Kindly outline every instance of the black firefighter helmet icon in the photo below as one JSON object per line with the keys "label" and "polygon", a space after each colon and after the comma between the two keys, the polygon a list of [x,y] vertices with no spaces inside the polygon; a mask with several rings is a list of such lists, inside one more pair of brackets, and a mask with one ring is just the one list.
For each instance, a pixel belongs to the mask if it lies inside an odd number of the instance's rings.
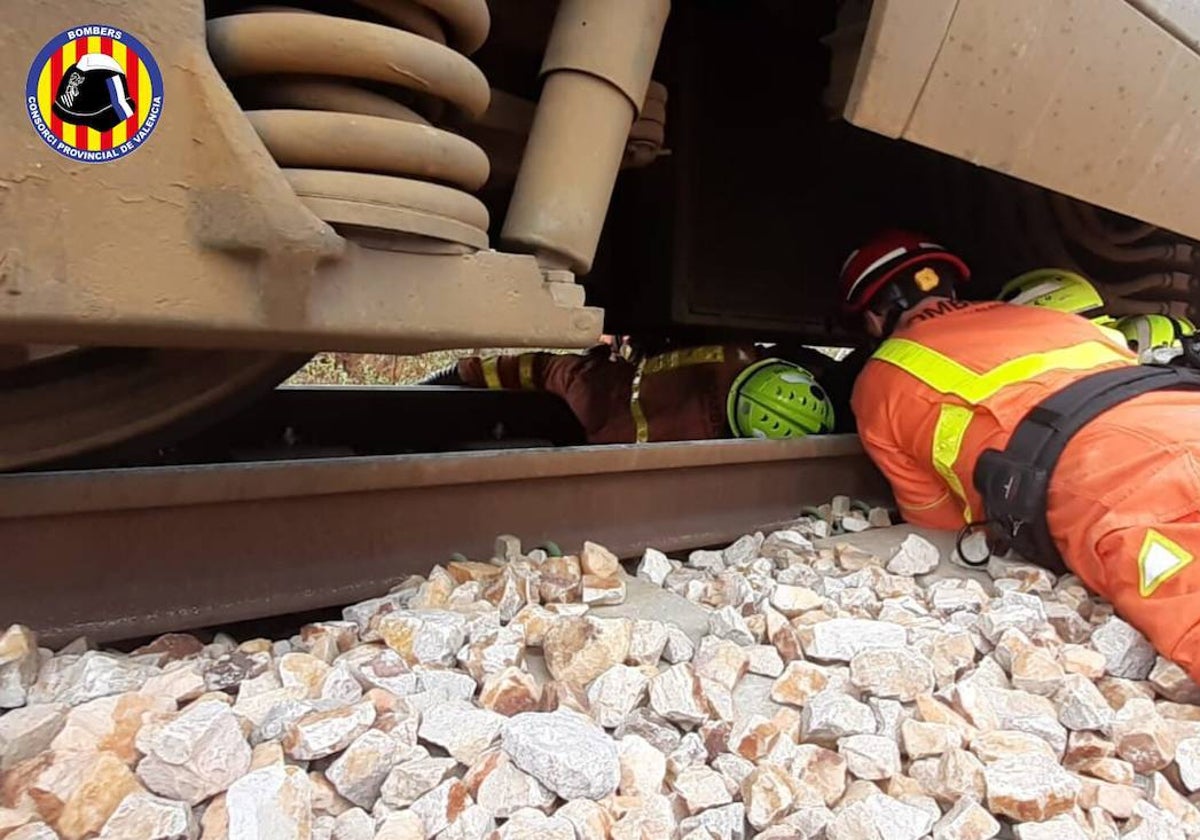
{"label": "black firefighter helmet icon", "polygon": [[53,111],[63,122],[107,132],[137,113],[137,105],[130,96],[125,71],[115,59],[105,54],[90,53],[83,56],[64,73],[53,102]]}

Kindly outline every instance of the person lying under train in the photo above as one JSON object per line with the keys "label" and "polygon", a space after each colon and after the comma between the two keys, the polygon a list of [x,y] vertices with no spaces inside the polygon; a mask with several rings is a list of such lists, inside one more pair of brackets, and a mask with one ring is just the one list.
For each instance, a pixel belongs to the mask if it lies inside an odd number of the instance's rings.
{"label": "person lying under train", "polygon": [[[961,537],[982,527],[995,549],[1008,548],[1055,572],[1070,571],[1113,605],[1117,614],[1140,631],[1160,653],[1200,680],[1200,523],[1200,372],[1184,367],[1144,364],[1099,324],[1053,307],[959,300],[956,289],[971,276],[964,260],[927,238],[908,232],[889,230],[852,254],[841,271],[842,310],[858,318],[864,331],[880,342],[855,383],[851,402],[864,448],[888,479],[903,517],[914,525],[958,531]],[[986,562],[986,557],[962,556],[966,562]]]}
{"label": "person lying under train", "polygon": [[833,359],[811,348],[791,347],[784,349],[785,359],[751,343],[728,343],[682,347],[626,359],[606,343],[578,355],[537,352],[460,359],[455,368],[428,380],[428,384],[456,384],[479,388],[541,390],[556,394],[567,403],[583,427],[589,443],[600,444],[718,439],[731,436],[783,439],[833,432],[836,426],[835,407],[812,370],[833,367]]}

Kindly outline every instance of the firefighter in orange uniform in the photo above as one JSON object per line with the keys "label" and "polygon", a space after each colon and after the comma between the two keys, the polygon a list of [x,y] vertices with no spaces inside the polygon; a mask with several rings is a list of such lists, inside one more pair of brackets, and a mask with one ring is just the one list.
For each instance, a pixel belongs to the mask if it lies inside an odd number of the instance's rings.
{"label": "firefighter in orange uniform", "polygon": [[963,260],[920,235],[890,230],[851,255],[842,270],[840,295],[845,312],[860,317],[866,330],[881,342],[856,382],[851,403],[865,448],[890,481],[902,513],[913,524],[958,531],[985,524],[990,536],[1051,569],[1069,568],[1150,640],[1157,650],[1200,680],[1200,523],[1200,377],[1186,369],[1138,365],[1136,356],[1109,341],[1094,322],[1051,309],[998,302],[970,303],[955,299],[955,286],[970,277]]}
{"label": "firefighter in orange uniform", "polygon": [[[461,359],[453,380],[471,387],[541,390],[556,394],[568,403],[592,444],[703,440],[733,436],[783,438],[831,432],[835,423],[832,403],[809,370],[792,361],[769,357],[754,344],[723,344],[681,347],[630,361],[613,352],[613,348],[604,343],[583,354],[528,353]],[[800,353],[813,366],[833,362],[815,350]]]}

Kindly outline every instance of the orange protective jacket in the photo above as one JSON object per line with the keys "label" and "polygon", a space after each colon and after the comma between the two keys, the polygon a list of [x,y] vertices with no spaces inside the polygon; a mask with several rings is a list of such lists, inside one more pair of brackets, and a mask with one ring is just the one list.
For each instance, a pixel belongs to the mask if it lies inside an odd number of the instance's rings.
{"label": "orange protective jacket", "polygon": [[[954,301],[897,330],[866,365],[855,386],[852,403],[863,445],[890,481],[901,511],[914,524],[946,529],[960,529],[968,519],[986,518],[971,477],[980,454],[990,448],[1002,449],[1025,414],[1052,393],[1090,373],[1137,362],[1132,353],[1112,346],[1089,320],[1045,309],[998,303],[969,304]],[[1120,615],[1144,633],[1161,654],[1178,662],[1200,681],[1200,566],[1192,563],[1200,549],[1200,393],[1165,390],[1144,395],[1112,408],[1086,425],[1066,447],[1053,474],[1048,497],[1047,523],[1066,564],[1093,590],[1110,600]]]}
{"label": "orange protective jacket", "polygon": [[683,348],[646,359],[640,366],[612,355],[609,346],[599,346],[585,354],[526,353],[515,355],[465,358],[458,362],[459,376],[468,386],[549,391],[563,398],[583,426],[589,442],[597,444],[716,439],[727,436],[726,396],[737,374],[761,355],[753,345],[730,344]]}

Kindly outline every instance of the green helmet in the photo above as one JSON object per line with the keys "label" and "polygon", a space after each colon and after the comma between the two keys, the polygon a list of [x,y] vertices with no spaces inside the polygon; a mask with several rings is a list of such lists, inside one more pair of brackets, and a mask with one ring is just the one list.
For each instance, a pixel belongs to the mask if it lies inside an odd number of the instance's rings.
{"label": "green helmet", "polygon": [[1017,277],[1007,283],[1000,292],[999,299],[1008,302],[1042,307],[1093,318],[1098,322],[1106,318],[1102,313],[1105,303],[1095,286],[1084,277],[1074,272],[1059,269],[1047,268],[1028,272]]}
{"label": "green helmet", "polygon": [[1131,349],[1138,353],[1140,361],[1164,363],[1183,353],[1183,339],[1194,336],[1197,331],[1192,322],[1184,318],[1177,318],[1160,314],[1142,314],[1121,318],[1114,326],[1121,332]]}
{"label": "green helmet", "polygon": [[799,365],[771,357],[744,368],[731,386],[727,400],[727,413],[729,425],[736,436],[779,439],[831,432],[834,425],[834,413],[832,403],[809,371]]}

